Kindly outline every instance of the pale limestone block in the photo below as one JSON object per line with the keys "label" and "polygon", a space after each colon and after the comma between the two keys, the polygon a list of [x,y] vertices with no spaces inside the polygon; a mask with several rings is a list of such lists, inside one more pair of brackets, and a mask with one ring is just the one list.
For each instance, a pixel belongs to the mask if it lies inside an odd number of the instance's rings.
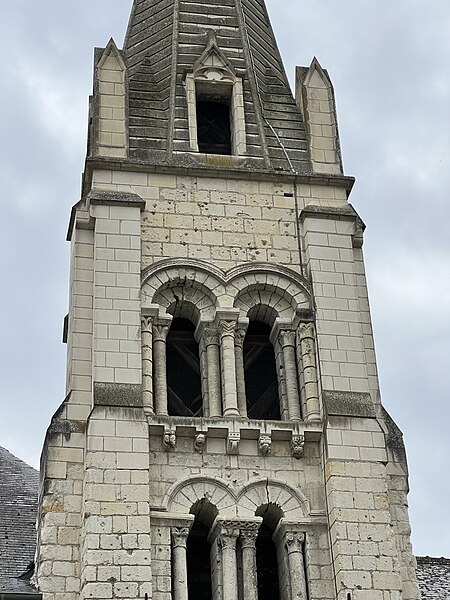
{"label": "pale limestone block", "polygon": [[329,444],[328,449],[328,455],[329,459],[341,459],[356,460],[360,459],[360,452],[359,448],[355,447],[347,446],[338,446]]}

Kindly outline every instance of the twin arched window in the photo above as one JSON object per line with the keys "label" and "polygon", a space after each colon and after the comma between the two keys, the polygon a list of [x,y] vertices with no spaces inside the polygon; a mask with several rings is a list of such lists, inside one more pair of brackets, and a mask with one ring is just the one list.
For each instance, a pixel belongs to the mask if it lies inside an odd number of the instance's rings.
{"label": "twin arched window", "polygon": [[282,520],[283,514],[280,508],[271,504],[262,507],[256,511],[256,518],[245,520],[222,519],[216,508],[207,499],[199,500],[190,511],[195,517],[190,529],[172,529],[173,545],[172,559],[173,593],[174,600],[215,600],[224,596],[244,600],[247,596],[261,600],[279,600],[283,598],[307,597],[307,581],[304,557],[304,534],[286,528]]}
{"label": "twin arched window", "polygon": [[[167,336],[166,347],[167,394],[168,406],[168,414],[172,416],[199,417],[204,416],[202,392],[202,374],[199,344],[195,337],[195,326],[188,318],[176,317],[172,322]],[[279,385],[279,374],[277,370],[274,348],[270,340],[271,327],[257,319],[249,322],[243,345],[243,361],[247,415],[250,419],[281,420]]]}

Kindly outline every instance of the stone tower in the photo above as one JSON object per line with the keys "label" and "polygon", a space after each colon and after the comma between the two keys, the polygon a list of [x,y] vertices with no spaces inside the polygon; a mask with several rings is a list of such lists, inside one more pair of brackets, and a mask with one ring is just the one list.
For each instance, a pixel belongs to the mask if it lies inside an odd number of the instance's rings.
{"label": "stone tower", "polygon": [[68,234],[71,243],[70,306],[64,329],[68,350],[67,395],[49,426],[43,451],[36,580],[45,600],[417,600],[407,507],[407,469],[401,433],[381,406],[362,252],[364,224],[348,201],[354,179],[343,174],[333,88],[327,73],[314,58],[310,68],[297,68],[295,100],[292,96],[263,0],[135,0],[122,51],[112,42],[95,53],[94,89],[90,104],[88,151],[81,199],[72,210]]}

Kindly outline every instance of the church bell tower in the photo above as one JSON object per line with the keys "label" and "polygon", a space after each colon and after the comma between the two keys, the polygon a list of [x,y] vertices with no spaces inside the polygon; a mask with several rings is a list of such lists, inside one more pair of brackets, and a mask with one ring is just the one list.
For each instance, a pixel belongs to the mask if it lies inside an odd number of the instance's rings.
{"label": "church bell tower", "polygon": [[90,100],[88,144],[81,199],[72,209],[67,237],[71,244],[70,303],[63,334],[68,350],[66,398],[53,417],[44,443],[35,581],[45,600],[418,600],[407,508],[408,477],[401,433],[381,405],[362,252],[364,224],[348,200],[355,179],[343,174],[333,87],[328,74],[314,58],[309,68],[297,67],[295,99],[292,95],[263,0],[135,0],[122,50],[113,42],[95,51],[93,95]]}

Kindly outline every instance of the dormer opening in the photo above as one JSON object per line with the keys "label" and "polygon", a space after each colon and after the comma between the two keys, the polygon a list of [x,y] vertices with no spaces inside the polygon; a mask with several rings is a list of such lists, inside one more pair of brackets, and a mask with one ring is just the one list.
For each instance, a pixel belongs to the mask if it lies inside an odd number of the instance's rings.
{"label": "dormer opening", "polygon": [[236,73],[230,62],[222,51],[218,47],[214,35],[211,34],[206,50],[194,66],[193,72],[186,75],[186,89],[189,127],[189,141],[191,151],[206,154],[229,155],[238,156],[246,153],[246,135],[242,80]]}
{"label": "dormer opening", "polygon": [[208,90],[205,86],[196,85],[196,106],[198,147],[199,153],[226,155],[232,155],[232,127],[231,104],[231,86],[224,86],[217,90]]}

